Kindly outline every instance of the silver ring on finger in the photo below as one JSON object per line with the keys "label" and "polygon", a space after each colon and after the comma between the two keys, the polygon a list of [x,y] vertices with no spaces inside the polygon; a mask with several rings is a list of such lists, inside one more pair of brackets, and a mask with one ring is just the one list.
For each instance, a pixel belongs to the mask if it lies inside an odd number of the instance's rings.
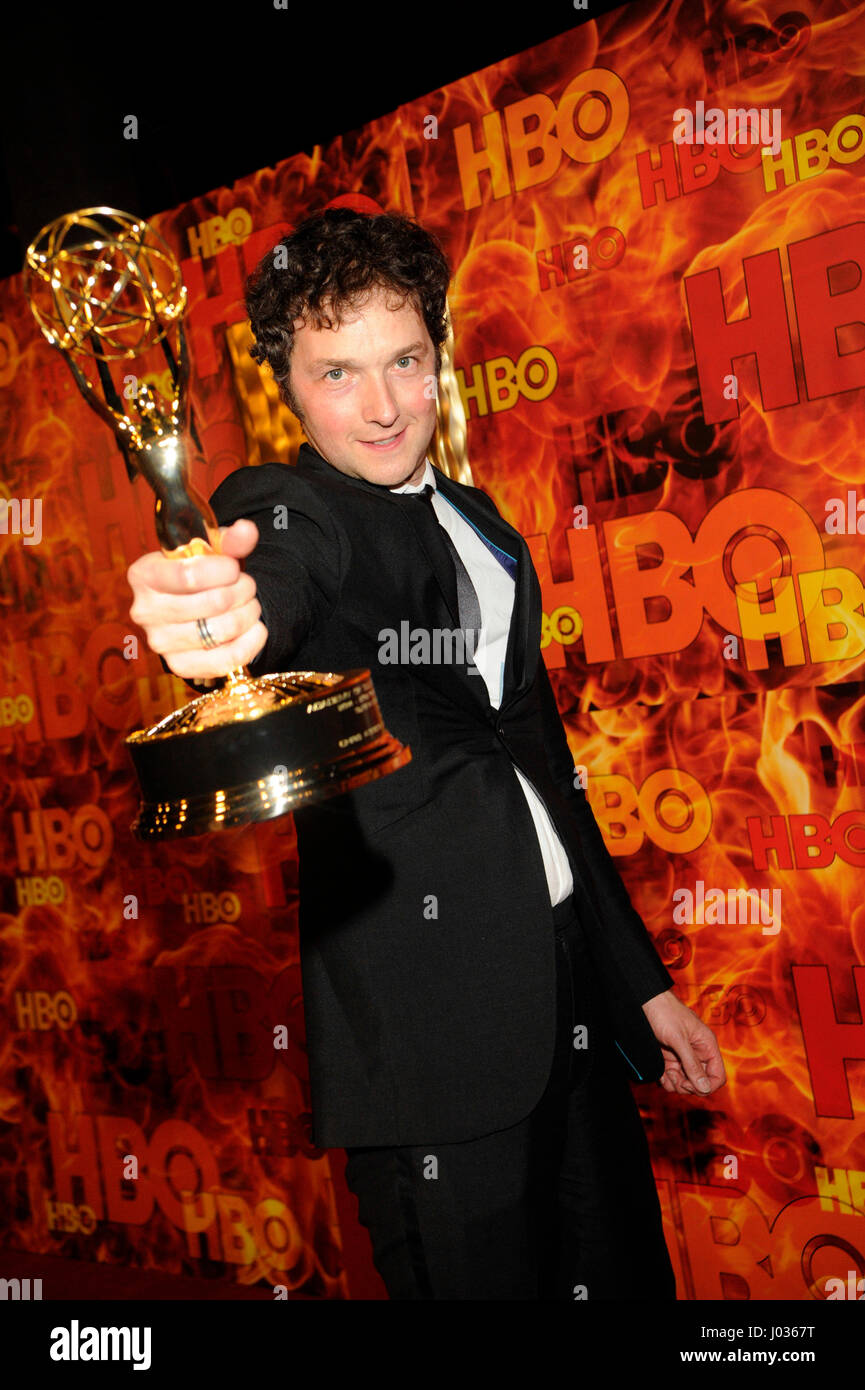
{"label": "silver ring on finger", "polygon": [[213,638],[208,626],[206,619],[197,619],[197,626],[202,643],[205,648],[212,648],[219,644]]}

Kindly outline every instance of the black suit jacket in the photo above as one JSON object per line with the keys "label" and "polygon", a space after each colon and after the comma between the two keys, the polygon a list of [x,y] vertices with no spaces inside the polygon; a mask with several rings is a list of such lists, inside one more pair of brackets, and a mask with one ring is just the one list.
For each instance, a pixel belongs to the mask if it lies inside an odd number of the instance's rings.
{"label": "black suit jacket", "polygon": [[378,661],[383,629],[459,627],[455,582],[425,550],[411,507],[380,486],[342,475],[304,443],[296,467],[274,463],[238,469],[217,488],[210,501],[221,525],[251,517],[261,537],[244,566],[255,579],[269,640],[250,671],[370,669],[387,729],[412,748],[411,763],[377,782],[295,813],[299,861],[299,932],[315,1141],[322,1148],[466,1141],[517,1123],[534,1108],[545,1088],[553,1055],[555,1014],[554,935],[542,854],[514,763],[538,791],[568,852],[578,904],[625,1066],[632,1080],[659,1078],[663,1058],[640,1005],[673,984],[628,896],[582,790],[574,787],[573,761],[540,650],[541,593],[527,545],[481,490],[458,484],[436,470],[437,486],[467,519],[519,562],[500,710],[491,707],[484,680],[461,665],[386,665]]}

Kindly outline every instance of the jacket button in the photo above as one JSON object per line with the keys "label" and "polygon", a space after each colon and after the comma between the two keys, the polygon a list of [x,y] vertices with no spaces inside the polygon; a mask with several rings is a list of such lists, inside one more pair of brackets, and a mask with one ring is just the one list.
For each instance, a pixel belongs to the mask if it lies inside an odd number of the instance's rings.
{"label": "jacket button", "polygon": [[504,727],[502,723],[497,723],[496,727],[496,731],[499,736],[504,736]]}

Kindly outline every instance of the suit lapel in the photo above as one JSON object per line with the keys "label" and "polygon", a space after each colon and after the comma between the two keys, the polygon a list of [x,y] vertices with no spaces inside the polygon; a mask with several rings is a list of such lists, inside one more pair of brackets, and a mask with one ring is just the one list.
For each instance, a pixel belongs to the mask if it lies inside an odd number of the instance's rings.
{"label": "suit lapel", "polygon": [[506,553],[517,559],[514,602],[505,659],[502,710],[514,701],[534,679],[540,650],[541,612],[540,594],[528,547],[521,535],[495,512],[478,503],[471,492],[462,488],[435,468],[437,484],[445,498],[450,502],[484,535]]}
{"label": "suit lapel", "polygon": [[[349,487],[374,495],[406,518],[435,578],[454,628],[459,628],[458,595],[456,577],[452,567],[443,565],[444,556],[437,551],[430,551],[424,540],[423,531],[415,518],[414,508],[423,504],[407,502],[383,486],[370,483],[365,480],[341,473],[329,464],[305,442],[299,450],[298,465],[301,469],[310,468],[314,471],[336,476]],[[437,480],[441,477],[436,469]]]}
{"label": "suit lapel", "polygon": [[[528,547],[520,534],[494,511],[477,502],[471,490],[455,483],[433,465],[437,485],[443,496],[480,532],[517,561],[514,601],[506,652],[501,710],[513,703],[534,680],[538,660],[541,628],[541,598]],[[460,627],[456,579],[451,566],[444,572],[438,553],[430,554],[414,521],[409,520],[418,543],[434,575],[453,626]],[[490,707],[485,682],[477,675],[471,676],[446,667],[431,667],[431,673],[445,678],[456,677],[452,688],[470,696],[470,708]],[[398,500],[388,489],[345,474],[339,475],[346,484],[378,496],[397,511],[411,518],[410,504]],[[318,472],[339,473],[305,442],[299,451],[298,465]]]}

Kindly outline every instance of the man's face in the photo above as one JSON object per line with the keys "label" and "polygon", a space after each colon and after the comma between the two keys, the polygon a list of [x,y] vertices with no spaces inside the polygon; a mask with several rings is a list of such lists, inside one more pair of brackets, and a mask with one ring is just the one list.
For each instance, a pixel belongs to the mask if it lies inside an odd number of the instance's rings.
{"label": "man's face", "polygon": [[394,292],[376,287],[365,301],[346,313],[340,327],[318,329],[297,319],[290,365],[290,393],[309,442],[325,460],[342,473],[388,487],[420,482],[424,471],[425,457],[436,424],[436,402],[431,380],[435,373],[435,350],[420,314],[409,299],[396,309]]}

